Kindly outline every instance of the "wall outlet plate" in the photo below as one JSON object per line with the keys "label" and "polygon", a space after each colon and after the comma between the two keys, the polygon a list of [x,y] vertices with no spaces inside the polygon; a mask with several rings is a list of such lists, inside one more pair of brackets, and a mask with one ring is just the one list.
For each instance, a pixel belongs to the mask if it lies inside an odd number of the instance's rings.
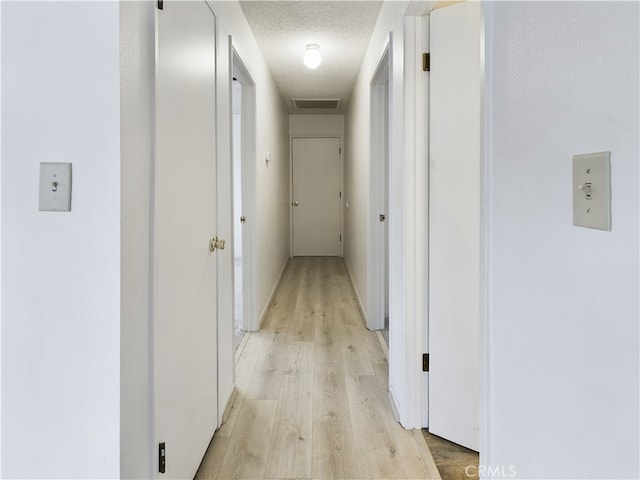
{"label": "wall outlet plate", "polygon": [[40,163],[39,200],[39,211],[71,211],[71,206],[72,168],[72,163]]}
{"label": "wall outlet plate", "polygon": [[607,231],[611,231],[611,190],[610,167],[610,152],[600,152],[573,156],[573,225]]}

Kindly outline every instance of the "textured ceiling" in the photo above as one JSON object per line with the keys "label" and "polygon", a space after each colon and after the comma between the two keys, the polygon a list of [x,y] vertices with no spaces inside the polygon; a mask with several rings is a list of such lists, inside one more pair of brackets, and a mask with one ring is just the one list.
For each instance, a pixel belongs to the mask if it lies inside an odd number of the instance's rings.
{"label": "textured ceiling", "polygon": [[[253,32],[262,54],[281,93],[288,103],[290,111],[294,111],[290,99],[322,99],[335,98],[342,99],[341,108],[345,105],[354,85],[367,46],[374,28],[382,3],[381,1],[305,1],[301,0],[279,1],[254,1],[240,1],[242,9]],[[301,61],[307,45],[311,43],[319,44],[322,62],[316,70],[308,70]]]}

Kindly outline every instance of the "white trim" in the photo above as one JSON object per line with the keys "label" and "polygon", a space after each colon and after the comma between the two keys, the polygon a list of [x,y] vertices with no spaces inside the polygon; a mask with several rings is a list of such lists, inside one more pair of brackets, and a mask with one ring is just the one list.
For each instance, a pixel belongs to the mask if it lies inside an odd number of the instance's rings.
{"label": "white trim", "polygon": [[402,413],[402,424],[407,428],[419,428],[423,426],[424,375],[420,367],[420,359],[425,347],[424,340],[427,327],[427,289],[428,259],[427,254],[428,188],[427,143],[425,139],[428,130],[427,117],[428,107],[425,89],[428,75],[423,72],[420,60],[422,52],[422,17],[405,17],[404,26],[404,116],[405,132],[404,139],[405,151],[403,167],[404,185],[402,202],[404,206],[403,245],[405,253],[403,260],[405,317],[404,347],[405,397]]}
{"label": "white trim", "polygon": [[260,319],[257,331],[260,330],[271,306],[275,298],[276,293],[281,283],[284,276],[284,274],[289,261],[285,262],[276,282],[275,283],[269,295],[266,303],[263,310],[260,315]]}
{"label": "white trim", "polygon": [[434,0],[429,1],[427,0],[411,0],[405,12],[405,16],[410,17],[420,17],[426,15],[437,5],[438,1]]}
{"label": "white trim", "polygon": [[[425,210],[423,228],[418,232],[422,237],[418,239],[418,245],[424,245],[425,252],[424,271],[424,284],[422,288],[425,294],[419,300],[420,304],[418,309],[423,312],[422,353],[429,353],[429,287],[428,283],[429,269],[429,249],[428,245],[429,231],[429,131],[429,75],[424,72],[418,72],[419,79],[417,91],[420,97],[417,102],[417,107],[420,114],[416,117],[417,127],[417,132],[422,131],[423,135],[417,135],[416,157],[419,163],[422,158],[423,169],[422,174],[427,186],[423,190],[419,190],[423,195],[424,206]],[[422,372],[421,415],[421,424],[423,428],[428,428],[429,424],[429,372]],[[430,51],[429,36],[429,16],[424,16],[416,19],[420,23],[415,26],[419,29],[421,40],[417,42],[417,47],[421,49],[421,52],[426,53]]]}
{"label": "white trim", "polygon": [[[389,187],[388,178],[389,172],[383,172],[387,163],[386,158],[392,159],[391,145],[391,111],[390,104],[392,84],[391,59],[393,42],[391,33],[388,34],[381,56],[370,82],[370,134],[369,205],[367,263],[368,289],[367,298],[368,302],[366,319],[367,327],[371,330],[380,330],[384,328],[385,312],[385,300],[384,267],[379,260],[384,257],[386,224],[379,221],[378,215],[385,213],[388,217],[392,214],[385,207],[385,200]],[[383,120],[385,110],[387,115]]]}
{"label": "white trim", "polygon": [[[349,266],[346,260],[344,263],[346,271],[347,271],[355,298],[362,317],[366,326],[366,319],[367,317],[365,312],[364,305],[360,296],[359,291],[355,288],[355,284],[353,276]],[[388,361],[388,352],[386,355]]]}
{"label": "white trim", "polygon": [[[401,70],[402,88],[390,84],[391,119],[403,125],[392,124],[390,142],[390,171],[389,216],[391,231],[389,240],[390,254],[390,264],[396,265],[395,270],[390,267],[390,337],[389,352],[390,374],[390,397],[399,411],[399,422],[407,429],[422,428],[428,420],[423,413],[428,411],[428,378],[421,368],[421,355],[426,352],[427,334],[428,222],[428,143],[426,138],[428,130],[428,74],[422,71],[421,56],[423,52],[423,20],[421,16],[404,16],[403,21],[402,58],[390,58],[391,81],[399,76],[397,70]],[[402,92],[403,98],[393,98]]]}
{"label": "white trim", "polygon": [[490,247],[491,243],[491,172],[492,144],[490,140],[492,132],[493,102],[493,93],[489,76],[492,69],[492,56],[487,57],[486,52],[491,50],[493,39],[491,35],[493,2],[485,2],[482,7],[481,48],[482,62],[480,66],[481,96],[481,108],[483,112],[481,123],[481,144],[480,157],[481,175],[480,196],[481,200],[480,211],[480,316],[479,320],[480,350],[480,388],[479,443],[480,465],[494,465],[494,460],[491,454],[490,406],[491,402],[491,353],[490,343],[491,333],[491,251]]}
{"label": "white trim", "polygon": [[402,423],[399,411],[400,411],[400,408],[397,400],[392,389],[390,389],[388,393],[388,397],[390,405],[391,406],[394,417],[397,422]]}
{"label": "white trim", "polygon": [[[254,160],[256,156],[256,91],[255,83],[233,44],[233,40],[230,36],[231,63],[230,76],[234,77],[234,69],[238,71],[236,75],[242,90],[241,117],[241,156],[242,198],[243,214],[248,220],[243,227],[243,243],[242,247],[243,269],[243,329],[249,331],[257,331],[260,327],[257,317],[255,295],[257,278],[255,264],[257,246],[254,240],[255,234],[255,220],[257,216],[257,211],[255,194],[256,190],[256,168]],[[240,221],[234,217],[233,222]],[[233,78],[229,78],[230,84]]]}

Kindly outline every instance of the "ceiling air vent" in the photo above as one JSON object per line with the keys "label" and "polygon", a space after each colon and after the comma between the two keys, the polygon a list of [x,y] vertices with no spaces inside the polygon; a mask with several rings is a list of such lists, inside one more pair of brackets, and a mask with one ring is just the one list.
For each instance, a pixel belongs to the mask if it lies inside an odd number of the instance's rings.
{"label": "ceiling air vent", "polygon": [[318,109],[327,110],[338,110],[340,103],[341,99],[292,99],[293,104],[295,109],[298,110]]}

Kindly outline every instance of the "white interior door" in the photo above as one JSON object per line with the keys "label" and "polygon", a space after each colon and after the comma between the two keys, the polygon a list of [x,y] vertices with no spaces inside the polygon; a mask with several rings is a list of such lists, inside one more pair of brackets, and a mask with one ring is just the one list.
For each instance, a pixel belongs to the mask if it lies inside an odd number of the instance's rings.
{"label": "white interior door", "polygon": [[243,255],[244,248],[243,235],[243,227],[246,220],[243,211],[242,198],[243,194],[242,173],[242,124],[243,120],[241,108],[242,102],[242,85],[237,78],[234,65],[232,85],[232,123],[233,201],[234,259],[234,350],[238,348],[243,332],[251,329],[246,327],[243,309],[244,302]]}
{"label": "white interior door", "polygon": [[216,276],[217,264],[216,253],[209,253],[209,240],[216,233],[215,128],[215,17],[205,2],[165,2],[163,10],[157,10],[156,127],[154,246],[154,433],[156,444],[166,442],[166,474],[156,474],[162,478],[193,478],[203,455],[217,426],[217,399]]}
{"label": "white interior door", "polygon": [[479,449],[479,332],[480,204],[481,117],[482,7],[481,2],[465,2],[433,11],[430,16],[430,48],[431,52],[430,97],[429,298],[429,429],[433,433],[474,450]]}
{"label": "white interior door", "polygon": [[390,61],[391,48],[387,47],[371,80],[371,106],[370,165],[369,200],[371,217],[369,223],[370,235],[367,253],[368,291],[367,328],[379,330],[390,328],[387,322],[389,318],[389,222],[387,218],[389,211],[389,139],[390,121],[389,117]]}
{"label": "white interior door", "polygon": [[341,256],[341,202],[342,168],[339,138],[294,138],[292,142],[292,162],[293,256]]}
{"label": "white interior door", "polygon": [[255,197],[256,183],[255,142],[256,107],[255,102],[255,84],[248,70],[231,42],[230,46],[233,70],[232,93],[234,184],[234,224],[236,268],[236,294],[241,297],[236,299],[236,304],[242,315],[240,328],[245,331],[259,331],[259,319],[256,312],[254,297],[256,277],[254,259],[255,242],[253,241],[256,214]]}

